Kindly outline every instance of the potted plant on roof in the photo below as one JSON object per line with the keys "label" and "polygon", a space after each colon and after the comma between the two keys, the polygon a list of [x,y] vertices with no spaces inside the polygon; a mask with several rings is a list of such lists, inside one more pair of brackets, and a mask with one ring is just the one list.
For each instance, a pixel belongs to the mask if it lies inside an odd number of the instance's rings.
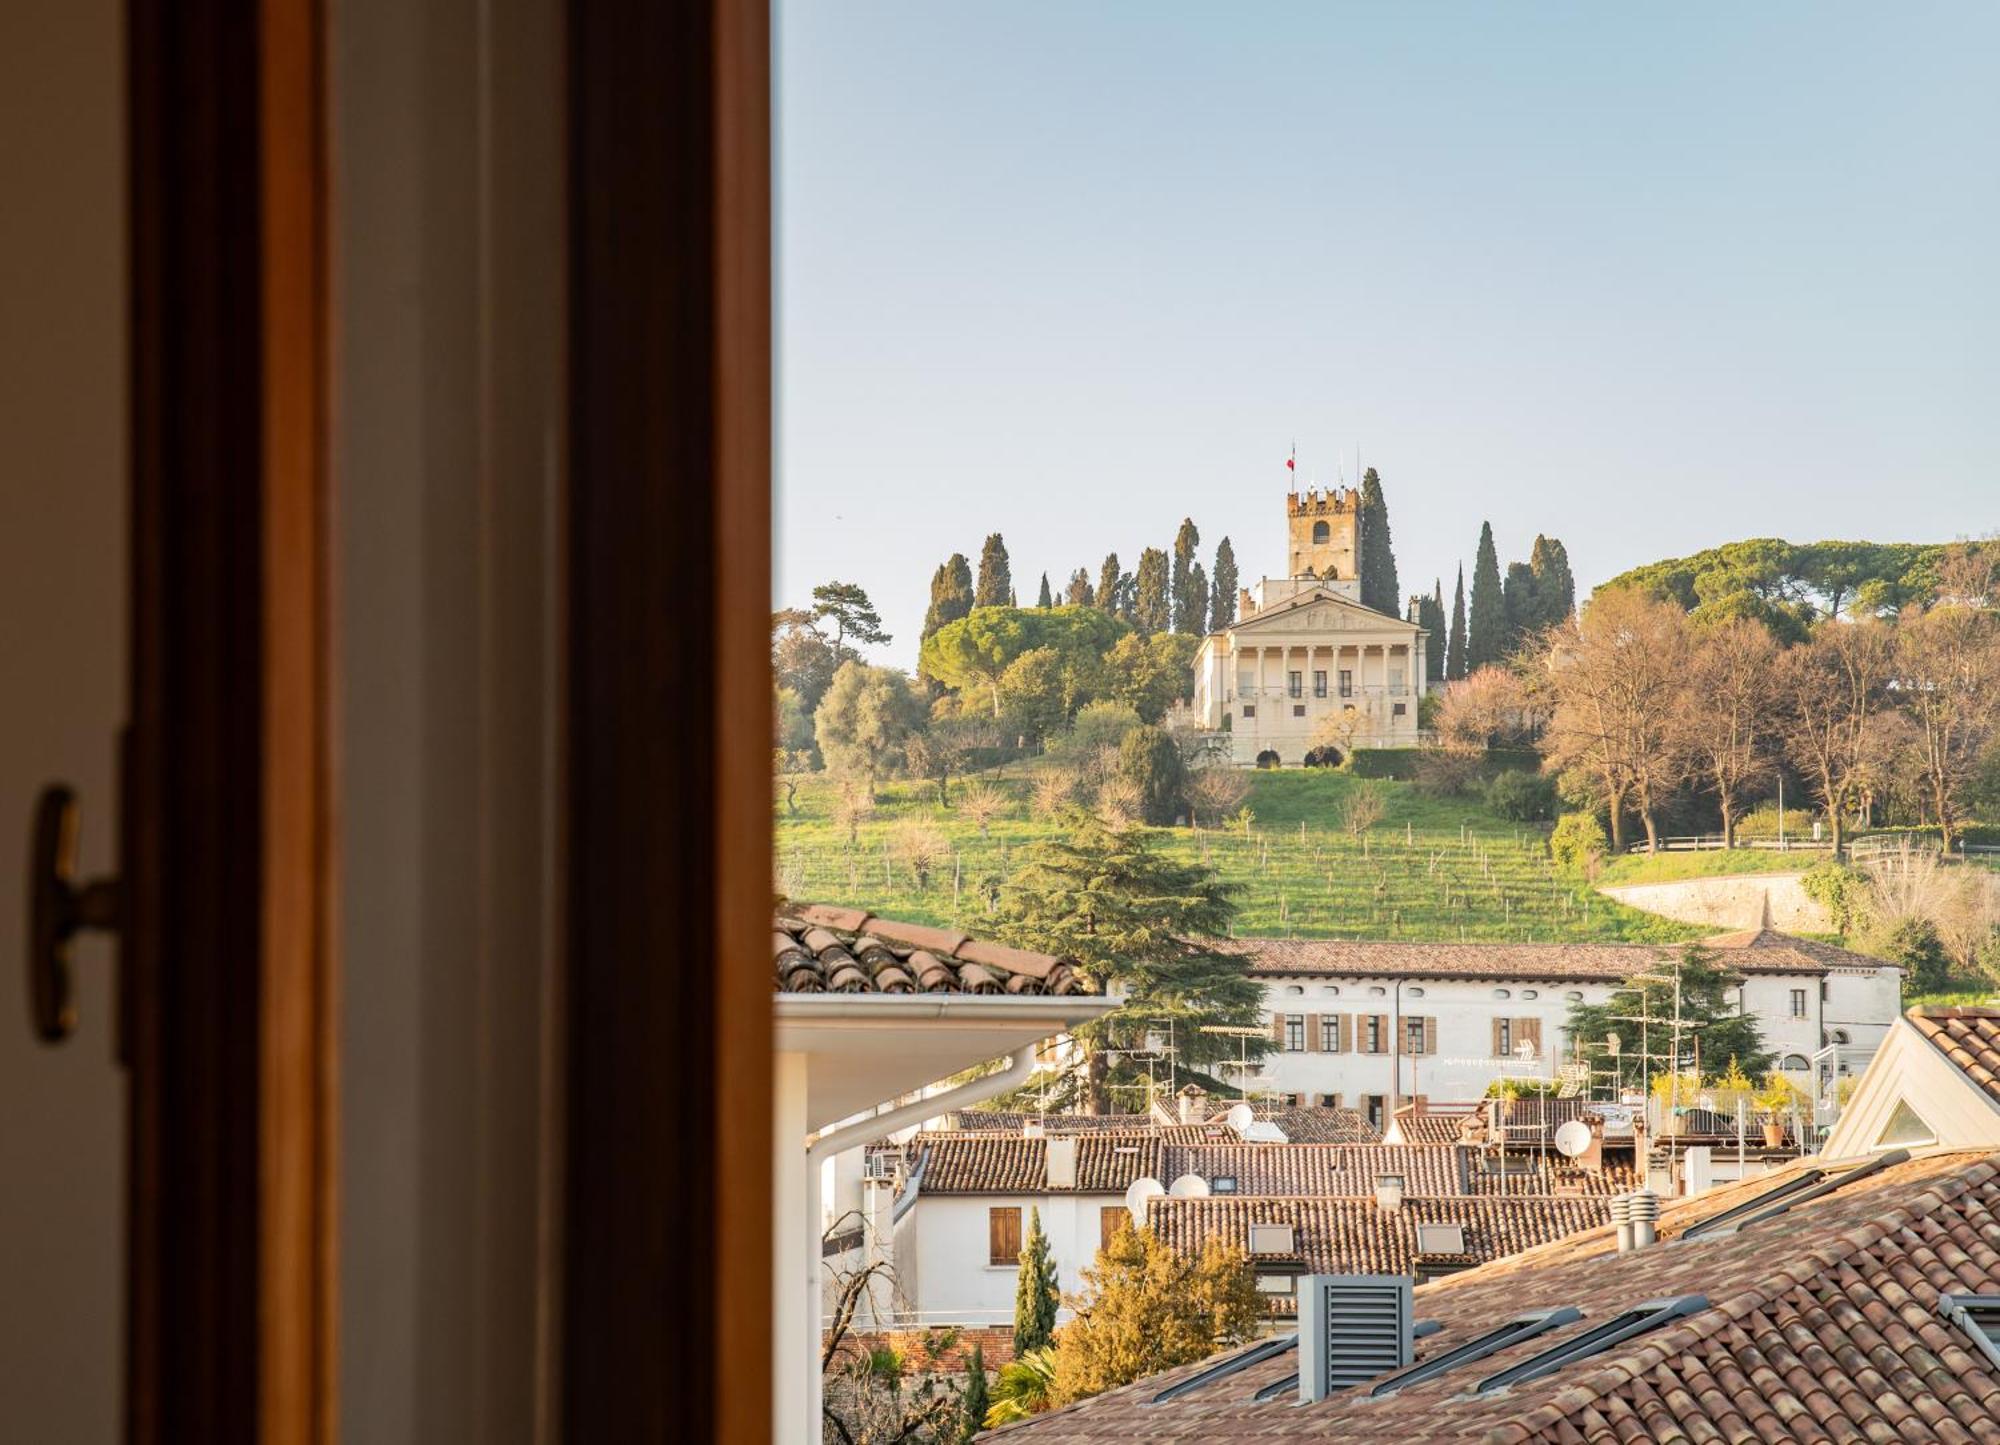
{"label": "potted plant on roof", "polygon": [[1767,1076],[1766,1087],[1757,1094],[1756,1102],[1763,1115],[1762,1124],[1765,1147],[1773,1150],[1783,1146],[1787,1119],[1795,1110],[1801,1099],[1801,1092],[1779,1072],[1773,1071]]}
{"label": "potted plant on roof", "polygon": [[1700,1083],[1698,1075],[1691,1072],[1677,1074],[1668,1072],[1653,1076],[1651,1087],[1656,1102],[1660,1137],[1675,1137],[1683,1132],[1682,1110],[1694,1106],[1699,1093]]}

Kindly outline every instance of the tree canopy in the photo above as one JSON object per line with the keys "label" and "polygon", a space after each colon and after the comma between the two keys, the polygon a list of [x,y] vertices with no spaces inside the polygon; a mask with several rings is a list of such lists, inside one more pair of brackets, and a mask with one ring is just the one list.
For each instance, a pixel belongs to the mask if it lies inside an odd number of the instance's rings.
{"label": "tree canopy", "polygon": [[975,607],[1007,606],[1012,604],[1014,596],[1009,557],[1002,535],[996,532],[987,536],[982,547],[973,601]]}
{"label": "tree canopy", "polygon": [[1235,622],[1240,583],[1238,569],[1231,541],[1226,535],[1218,545],[1211,575],[1209,632],[1222,632]]}
{"label": "tree canopy", "polygon": [[[1637,1085],[1645,1073],[1658,1075],[1668,1070],[1676,1011],[1674,978],[1678,975],[1682,1057],[1675,1072],[1690,1072],[1698,1043],[1702,1073],[1721,1073],[1732,1059],[1743,1073],[1759,1077],[1769,1070],[1774,1056],[1764,1045],[1756,1017],[1737,1012],[1734,996],[1742,977],[1726,968],[1713,952],[1690,944],[1677,959],[1667,959],[1634,978],[1602,1004],[1573,1003],[1566,1026],[1572,1039],[1585,1046],[1593,1068],[1618,1068],[1622,1084]],[[1620,1040],[1616,1059],[1600,1046],[1613,1034]],[[1649,1065],[1641,1056],[1649,1050],[1654,1056]]]}
{"label": "tree canopy", "polygon": [[1600,585],[1599,590],[1637,589],[1673,602],[1702,620],[1733,616],[1753,617],[1763,622],[1782,642],[1800,641],[1815,622],[1832,617],[1889,615],[1937,600],[1941,569],[1953,545],[1832,541],[1796,544],[1777,538],[1755,538],[1725,544],[1684,557],[1667,559],[1633,568]]}
{"label": "tree canopy", "polygon": [[1066,606],[1045,608],[978,607],[925,640],[920,657],[923,674],[962,692],[985,692],[994,718],[1000,718],[1004,710],[1000,679],[1024,652],[1043,647],[1053,649],[1065,662],[1086,660],[1094,665],[1126,631],[1123,624],[1093,608]]}

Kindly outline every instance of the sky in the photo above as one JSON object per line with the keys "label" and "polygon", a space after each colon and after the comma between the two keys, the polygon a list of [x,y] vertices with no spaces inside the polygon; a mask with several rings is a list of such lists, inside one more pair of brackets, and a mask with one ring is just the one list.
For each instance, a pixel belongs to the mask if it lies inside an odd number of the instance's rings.
{"label": "sky", "polygon": [[1192,516],[1205,560],[1228,534],[1246,581],[1282,567],[1285,459],[1296,444],[1300,481],[1330,486],[1372,465],[1383,478],[1403,592],[1451,582],[1490,519],[1504,568],[1544,532],[1564,540],[1581,589],[1638,564],[1745,537],[1943,541],[2000,527],[2000,4],[1232,4],[779,0],[776,55],[778,605],[799,605],[828,578],[867,587],[894,637],[875,659],[912,667],[932,571],[1001,531],[1023,603],[1115,549],[1128,570]]}

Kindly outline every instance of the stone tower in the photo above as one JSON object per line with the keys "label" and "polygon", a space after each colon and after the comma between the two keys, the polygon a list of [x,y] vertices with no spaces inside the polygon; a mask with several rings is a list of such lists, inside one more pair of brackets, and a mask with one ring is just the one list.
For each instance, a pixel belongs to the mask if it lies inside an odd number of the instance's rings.
{"label": "stone tower", "polygon": [[1310,575],[1323,580],[1353,581],[1358,578],[1361,525],[1359,493],[1352,488],[1289,494],[1287,500],[1288,526],[1288,566],[1292,578]]}

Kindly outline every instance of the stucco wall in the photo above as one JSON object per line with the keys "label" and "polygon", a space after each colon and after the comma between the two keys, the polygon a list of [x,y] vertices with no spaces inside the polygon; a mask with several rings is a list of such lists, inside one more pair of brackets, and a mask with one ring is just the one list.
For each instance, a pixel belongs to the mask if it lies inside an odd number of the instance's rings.
{"label": "stucco wall", "polygon": [[1770,900],[1770,926],[1784,933],[1831,933],[1834,924],[1823,906],[1808,896],[1801,883],[1802,873],[1762,873],[1603,887],[1600,891],[1622,903],[1680,921],[1729,929],[1754,928],[1762,923],[1765,898]]}

